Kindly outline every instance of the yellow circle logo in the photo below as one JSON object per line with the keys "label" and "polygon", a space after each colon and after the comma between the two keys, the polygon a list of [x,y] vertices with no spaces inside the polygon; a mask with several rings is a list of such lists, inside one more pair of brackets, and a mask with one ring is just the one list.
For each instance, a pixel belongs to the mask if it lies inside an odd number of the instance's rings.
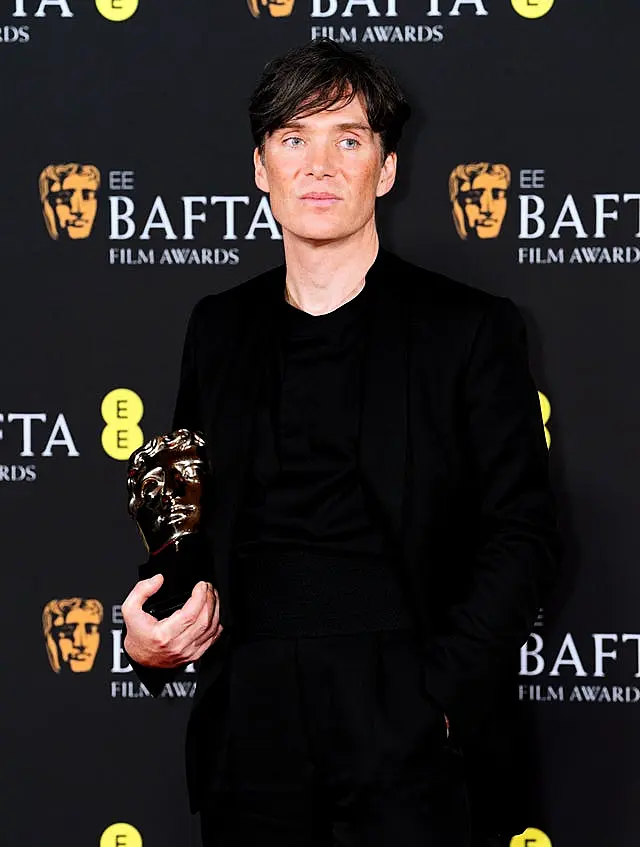
{"label": "yellow circle logo", "polygon": [[535,828],[527,828],[527,830],[521,834],[513,837],[510,843],[510,847],[552,847],[549,837],[543,832]]}
{"label": "yellow circle logo", "polygon": [[139,0],[95,0],[97,9],[101,15],[109,20],[118,22],[126,20],[132,16],[136,11],[139,4]]}
{"label": "yellow circle logo", "polygon": [[531,19],[539,18],[547,14],[554,4],[555,0],[511,0],[514,10],[523,17]]}
{"label": "yellow circle logo", "polygon": [[119,460],[126,460],[130,457],[131,453],[144,443],[144,437],[141,429],[138,425],[143,417],[144,407],[141,398],[134,391],[124,388],[120,388],[110,391],[104,398],[101,405],[102,418],[107,423],[102,432],[101,440],[103,448],[110,457]]}
{"label": "yellow circle logo", "polygon": [[126,823],[117,823],[108,827],[103,833],[100,840],[100,847],[142,847],[143,843],[141,835],[137,829],[131,825]]}

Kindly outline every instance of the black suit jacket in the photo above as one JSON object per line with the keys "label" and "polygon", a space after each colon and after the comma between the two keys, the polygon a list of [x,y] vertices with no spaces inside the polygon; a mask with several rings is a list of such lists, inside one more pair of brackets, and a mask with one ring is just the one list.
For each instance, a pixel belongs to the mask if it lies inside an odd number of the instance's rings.
{"label": "black suit jacket", "polygon": [[[412,603],[423,649],[426,688],[448,717],[459,742],[469,744],[500,706],[499,691],[533,625],[544,592],[556,573],[560,549],[539,400],[529,371],[525,324],[513,303],[415,266],[382,249],[365,279],[372,292],[359,455],[363,488],[371,509],[400,543],[403,554],[398,574]],[[187,759],[192,809],[198,806],[197,768],[198,728],[204,715],[203,703],[225,664],[234,612],[229,600],[229,561],[232,529],[247,458],[254,410],[284,292],[285,270],[283,265],[234,288],[202,299],[194,308],[187,329],[173,426],[204,431],[214,480],[211,512],[205,526],[212,554],[211,580],[219,592],[223,635],[199,661],[198,681],[187,744]],[[144,684],[156,694],[172,673],[134,666]]]}

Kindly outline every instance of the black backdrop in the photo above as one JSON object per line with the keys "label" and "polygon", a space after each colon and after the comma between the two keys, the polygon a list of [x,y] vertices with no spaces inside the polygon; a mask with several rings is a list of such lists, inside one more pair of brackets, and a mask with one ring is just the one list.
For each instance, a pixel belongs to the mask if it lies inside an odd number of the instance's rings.
{"label": "black backdrop", "polygon": [[[281,260],[280,235],[253,180],[246,101],[267,58],[322,34],[368,46],[397,73],[416,109],[400,152],[399,183],[378,209],[383,243],[408,259],[515,300],[526,317],[568,547],[563,583],[523,651],[518,696],[530,723],[534,753],[524,753],[512,779],[524,789],[536,773],[530,833],[512,842],[519,847],[622,847],[635,842],[637,827],[640,679],[637,614],[640,498],[635,476],[640,405],[634,377],[639,355],[640,182],[636,157],[637,13],[632,3],[585,0],[294,0],[139,0],[0,0],[3,180],[0,204],[3,295],[0,413],[0,494],[2,502],[3,751],[2,846],[165,847],[197,841],[186,803],[182,758],[183,734],[194,678],[188,672],[157,701],[147,697],[121,658],[119,605],[130,587],[144,551],[125,509],[124,459],[141,440],[169,427],[186,317],[199,296],[234,285]],[[454,225],[448,182],[454,167],[472,163],[508,166],[507,215],[485,238],[461,238]],[[64,218],[75,215],[81,224],[65,229]],[[145,407],[138,425],[135,394]],[[485,194],[499,208],[501,191]]]}

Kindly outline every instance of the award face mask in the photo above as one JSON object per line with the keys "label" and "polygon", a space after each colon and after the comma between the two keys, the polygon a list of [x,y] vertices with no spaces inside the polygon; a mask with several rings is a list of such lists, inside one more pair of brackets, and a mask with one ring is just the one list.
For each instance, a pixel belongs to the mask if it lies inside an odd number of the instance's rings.
{"label": "award face mask", "polygon": [[207,470],[203,439],[197,434],[181,429],[173,433],[155,438],[134,453],[131,459],[128,479],[129,511],[136,521],[149,552],[155,554],[171,544],[179,548],[181,539],[199,530],[204,482]]}

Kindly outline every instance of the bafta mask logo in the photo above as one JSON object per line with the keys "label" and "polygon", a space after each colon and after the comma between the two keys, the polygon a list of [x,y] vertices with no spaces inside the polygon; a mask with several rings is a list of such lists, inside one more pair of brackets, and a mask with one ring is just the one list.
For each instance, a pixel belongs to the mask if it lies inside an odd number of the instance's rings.
{"label": "bafta mask logo", "polygon": [[45,223],[50,237],[55,240],[77,240],[87,238],[91,233],[97,210],[97,194],[101,180],[98,168],[90,164],[69,163],[58,165],[49,165],[41,173],[39,179],[39,189]]}
{"label": "bafta mask logo", "polygon": [[67,670],[77,674],[92,670],[100,641],[100,627],[103,617],[103,607],[99,600],[76,598],[53,600],[46,604],[43,610],[43,629],[48,657],[52,669],[56,674]]}
{"label": "bafta mask logo", "polygon": [[483,239],[492,239],[499,236],[507,209],[507,193],[511,180],[510,168],[504,164],[482,162],[458,165],[451,173],[449,179],[449,192],[452,205],[454,223],[459,237],[464,240],[470,238]]}
{"label": "bafta mask logo", "polygon": [[254,18],[260,17],[263,12],[267,12],[271,17],[278,18],[291,16],[293,9],[296,0],[247,0],[249,10]]}

